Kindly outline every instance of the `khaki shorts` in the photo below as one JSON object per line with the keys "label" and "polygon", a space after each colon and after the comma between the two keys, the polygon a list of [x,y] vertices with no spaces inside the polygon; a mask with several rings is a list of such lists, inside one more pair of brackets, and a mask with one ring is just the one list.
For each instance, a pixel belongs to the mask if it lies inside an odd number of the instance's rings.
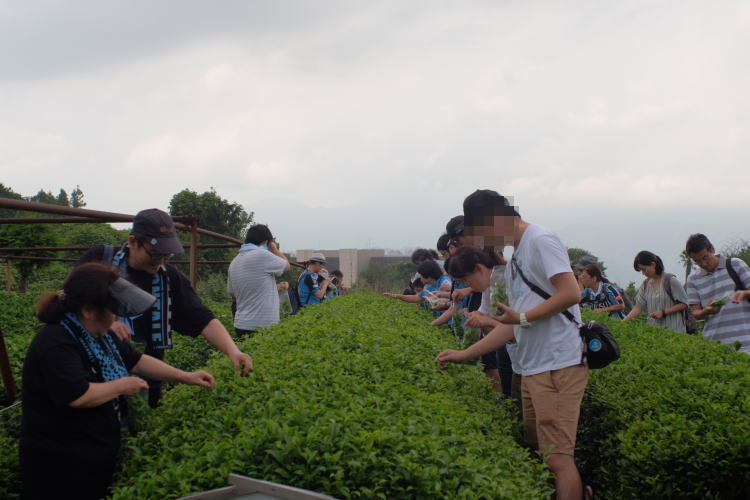
{"label": "khaki shorts", "polygon": [[582,364],[522,377],[522,398],[524,429],[524,438],[527,444],[543,453],[557,453],[573,456],[581,403],[588,380],[588,368]]}

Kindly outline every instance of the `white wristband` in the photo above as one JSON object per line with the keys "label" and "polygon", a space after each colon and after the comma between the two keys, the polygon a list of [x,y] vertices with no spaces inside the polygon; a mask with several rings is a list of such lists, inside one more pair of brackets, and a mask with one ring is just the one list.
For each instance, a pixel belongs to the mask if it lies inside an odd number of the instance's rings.
{"label": "white wristband", "polygon": [[521,327],[524,328],[528,328],[532,325],[531,324],[527,319],[525,313],[520,313],[519,318],[519,322]]}

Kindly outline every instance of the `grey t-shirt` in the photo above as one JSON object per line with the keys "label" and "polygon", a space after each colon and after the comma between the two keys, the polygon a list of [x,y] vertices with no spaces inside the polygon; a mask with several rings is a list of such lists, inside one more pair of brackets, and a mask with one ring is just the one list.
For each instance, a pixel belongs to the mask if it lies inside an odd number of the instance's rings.
{"label": "grey t-shirt", "polygon": [[279,297],[276,284],[276,277],[281,275],[287,267],[287,261],[262,248],[258,248],[239,253],[231,263],[229,267],[227,284],[229,293],[235,296],[237,303],[237,310],[234,320],[234,326],[239,329],[252,330],[261,327],[271,326],[279,322]]}

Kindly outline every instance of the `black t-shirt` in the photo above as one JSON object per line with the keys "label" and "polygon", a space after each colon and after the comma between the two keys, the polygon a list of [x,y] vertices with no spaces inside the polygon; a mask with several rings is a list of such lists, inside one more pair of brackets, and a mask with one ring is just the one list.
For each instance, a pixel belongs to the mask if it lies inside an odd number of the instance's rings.
{"label": "black t-shirt", "polygon": [[[23,368],[22,405],[23,409],[21,437],[23,442],[37,449],[44,449],[52,453],[76,457],[88,461],[97,456],[109,456],[120,447],[120,424],[111,401],[92,408],[73,408],[68,405],[88,391],[89,383],[104,381],[97,365],[91,363],[83,347],[60,324],[45,325],[37,334],[28,349]],[[129,345],[114,339],[128,372],[136,365],[142,356]]]}
{"label": "black t-shirt", "polygon": [[[171,264],[165,265],[171,298],[172,308],[172,329],[182,334],[193,337],[198,336],[209,322],[215,318],[214,314],[204,305],[194,290],[188,278],[181,273]],[[147,311],[134,321],[134,335],[137,340],[144,341],[150,346],[151,330],[151,312]],[[145,271],[136,270],[128,266],[126,279],[145,291],[150,292],[152,283],[153,275]],[[104,254],[104,245],[93,247],[82,256],[78,263],[103,260]]]}

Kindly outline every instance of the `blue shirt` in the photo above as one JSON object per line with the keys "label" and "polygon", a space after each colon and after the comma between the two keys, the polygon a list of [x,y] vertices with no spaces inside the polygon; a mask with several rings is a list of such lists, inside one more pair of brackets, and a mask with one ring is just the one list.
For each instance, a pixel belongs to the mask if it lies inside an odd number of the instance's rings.
{"label": "blue shirt", "polygon": [[445,283],[447,283],[452,286],[452,281],[451,279],[448,275],[444,275],[439,278],[434,286],[434,290],[439,290],[441,286]]}
{"label": "blue shirt", "polygon": [[[305,270],[300,276],[298,280],[298,291],[301,305],[304,306],[310,304],[320,304],[322,301],[314,293],[315,291],[319,291],[320,289],[318,282],[318,274],[310,272],[309,270]],[[308,283],[312,280],[312,288]],[[307,279],[308,276],[311,279]]]}
{"label": "blue shirt", "polygon": [[[620,304],[624,304],[621,291],[613,284],[600,282],[600,286],[597,294],[591,288],[585,288],[581,293],[582,301],[581,299],[580,306],[591,310],[608,307]],[[622,310],[610,312],[610,317],[622,319],[625,317],[625,312],[623,308]]]}
{"label": "blue shirt", "polygon": [[[448,282],[446,283],[452,284],[452,281],[450,277],[446,275],[444,275],[439,278],[435,284],[426,284],[423,289],[418,295],[421,297],[425,297],[428,293],[437,292],[442,284]],[[432,311],[429,301],[425,300],[422,302],[422,306],[433,313],[437,318],[445,311]]]}

